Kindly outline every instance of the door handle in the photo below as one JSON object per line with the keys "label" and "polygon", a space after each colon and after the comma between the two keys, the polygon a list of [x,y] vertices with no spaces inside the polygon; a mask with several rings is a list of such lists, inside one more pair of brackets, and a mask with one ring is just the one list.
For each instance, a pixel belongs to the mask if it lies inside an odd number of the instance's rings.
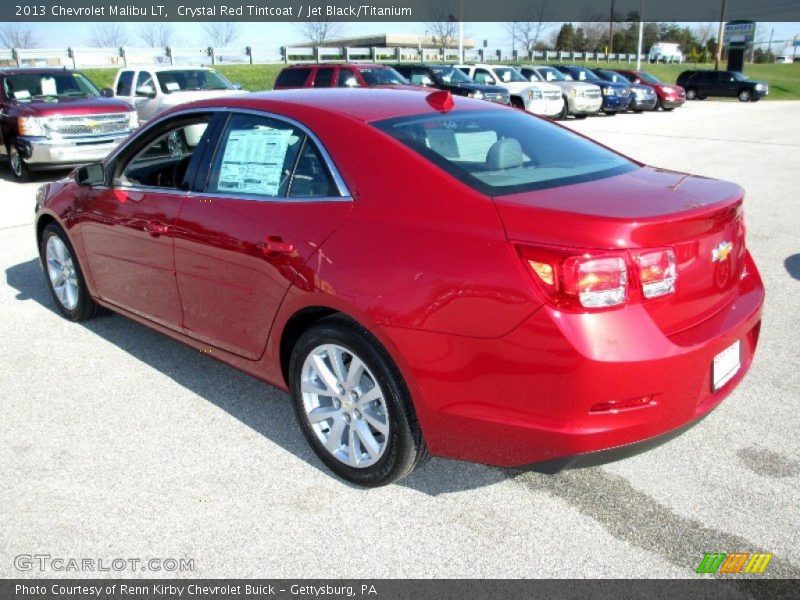
{"label": "door handle", "polygon": [[259,246],[265,255],[286,254],[290,254],[295,251],[292,243],[283,241],[279,236],[268,236],[264,241],[259,244]]}
{"label": "door handle", "polygon": [[159,222],[153,221],[149,221],[144,225],[144,230],[154,236],[158,236],[169,232],[169,226]]}

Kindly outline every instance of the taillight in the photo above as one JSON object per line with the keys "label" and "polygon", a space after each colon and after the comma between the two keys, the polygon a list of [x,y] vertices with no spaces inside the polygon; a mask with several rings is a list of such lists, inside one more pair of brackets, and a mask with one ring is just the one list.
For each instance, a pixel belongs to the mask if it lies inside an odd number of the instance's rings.
{"label": "taillight", "polygon": [[644,297],[649,299],[658,297],[674,292],[677,275],[675,253],[671,248],[637,253],[635,259],[639,269],[639,277]]}
{"label": "taillight", "polygon": [[602,309],[617,307],[625,304],[631,296],[631,283],[638,279],[642,291],[634,297],[648,299],[661,297],[674,291],[677,274],[675,250],[669,248],[653,250],[589,253],[577,254],[575,250],[518,245],[519,253],[529,269],[537,287],[548,302],[555,307],[569,310]]}

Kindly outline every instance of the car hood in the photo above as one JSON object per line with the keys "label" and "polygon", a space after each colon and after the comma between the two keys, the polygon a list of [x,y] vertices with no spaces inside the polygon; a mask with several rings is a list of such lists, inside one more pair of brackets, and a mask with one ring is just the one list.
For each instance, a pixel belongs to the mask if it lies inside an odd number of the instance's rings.
{"label": "car hood", "polygon": [[590,83],[604,87],[613,89],[618,92],[632,87],[632,85],[630,84],[617,83],[604,80],[600,80],[594,81],[586,81],[582,83]]}
{"label": "car hood", "polygon": [[552,85],[555,85],[561,89],[569,91],[574,89],[575,90],[592,90],[597,87],[595,84],[586,82],[574,81],[557,81],[555,82],[547,82]]}
{"label": "car hood", "polygon": [[536,83],[530,82],[502,82],[497,85],[506,89],[510,92],[519,94],[531,89],[539,89]]}
{"label": "car hood", "polygon": [[123,112],[128,112],[134,109],[129,103],[122,100],[102,97],[94,98],[87,98],[63,98],[51,100],[42,100],[26,102],[17,101],[12,104],[14,113],[23,116],[81,115],[88,114],[97,114]]}
{"label": "car hood", "polygon": [[483,93],[498,93],[502,94],[507,92],[506,88],[499,86],[482,84],[475,82],[476,83],[466,82],[460,82],[456,83],[445,84],[451,88],[457,88],[472,91],[479,91]]}

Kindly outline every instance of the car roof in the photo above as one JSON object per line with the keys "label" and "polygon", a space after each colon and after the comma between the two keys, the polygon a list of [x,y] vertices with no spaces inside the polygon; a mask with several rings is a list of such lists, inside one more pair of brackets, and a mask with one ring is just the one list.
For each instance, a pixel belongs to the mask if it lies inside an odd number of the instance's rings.
{"label": "car roof", "polygon": [[62,67],[13,67],[9,68],[0,68],[0,75],[12,75],[30,73],[56,73],[71,72],[78,73],[79,71]]}
{"label": "car roof", "polygon": [[[253,93],[208,99],[181,105],[179,109],[190,108],[218,107],[259,110],[292,116],[313,113],[342,116],[364,122],[368,122],[404,116],[442,113],[433,108],[426,100],[430,95],[448,93],[437,90],[431,93],[423,88],[418,91],[412,89],[336,88],[312,89],[298,88]],[[453,95],[454,109],[485,110],[503,110],[500,106],[492,103]]]}
{"label": "car roof", "polygon": [[360,68],[392,68],[391,65],[376,63],[346,62],[327,62],[323,63],[303,63],[286,66],[283,70],[288,70],[304,68],[323,67],[348,67],[357,69]]}
{"label": "car roof", "polygon": [[201,70],[206,71],[214,71],[216,70],[210,67],[185,65],[187,66],[177,66],[167,65],[161,66],[155,65],[157,66],[133,66],[120,68],[120,70],[126,70],[133,71],[137,70],[160,71],[164,72],[169,71]]}

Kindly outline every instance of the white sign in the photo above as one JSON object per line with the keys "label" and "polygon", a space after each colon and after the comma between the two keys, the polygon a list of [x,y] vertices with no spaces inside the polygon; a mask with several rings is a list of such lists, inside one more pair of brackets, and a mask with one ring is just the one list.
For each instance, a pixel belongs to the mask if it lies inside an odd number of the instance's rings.
{"label": "white sign", "polygon": [[292,130],[283,130],[261,127],[256,129],[234,130],[229,135],[222,160],[218,183],[218,191],[227,191],[268,196],[277,196],[282,182],[283,168],[289,144],[292,137]]}
{"label": "white sign", "polygon": [[755,36],[756,23],[752,22],[737,23],[733,22],[731,23],[726,23],[724,33],[724,40],[726,44],[745,44],[751,42]]}

